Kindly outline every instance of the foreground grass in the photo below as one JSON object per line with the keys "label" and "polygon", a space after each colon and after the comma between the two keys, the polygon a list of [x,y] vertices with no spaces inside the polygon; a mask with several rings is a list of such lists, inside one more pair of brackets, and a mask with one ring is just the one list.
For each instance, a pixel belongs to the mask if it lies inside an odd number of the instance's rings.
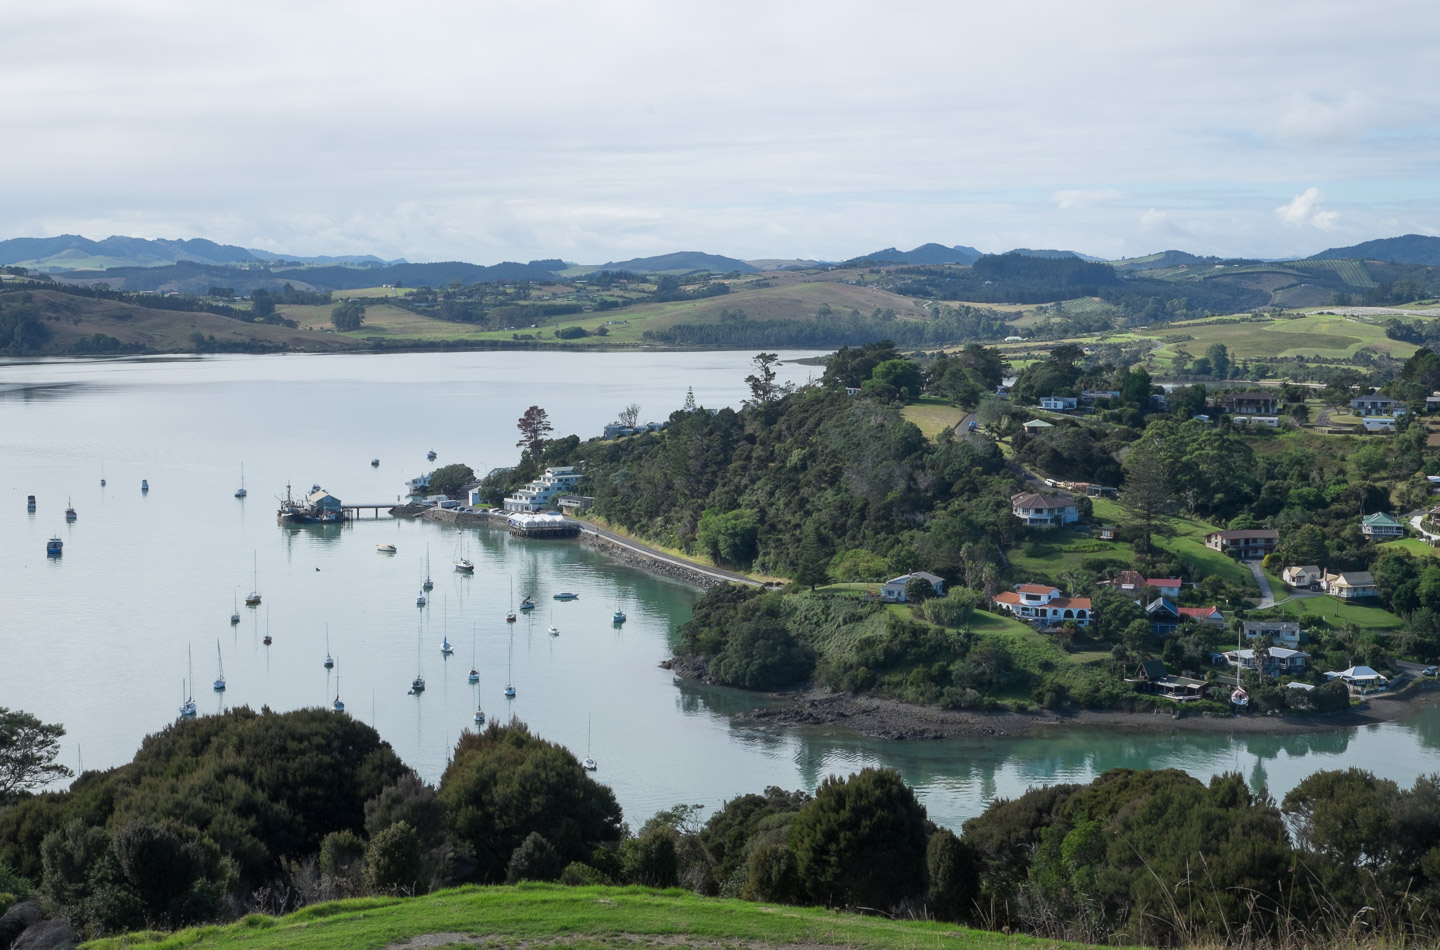
{"label": "foreground grass", "polygon": [[235,924],[185,930],[172,934],[140,933],[98,941],[86,946],[108,950],[137,947],[165,950],[184,948],[303,948],[307,950],[377,950],[437,934],[425,946],[514,946],[536,942],[551,947],[707,946],[716,948],[801,946],[907,950],[942,947],[989,948],[1061,948],[1081,945],[987,933],[936,923],[856,916],[814,908],[800,908],[698,897],[678,889],[659,892],[635,888],[569,888],[553,885],[524,884],[517,887],[464,887],[410,899],[370,898],[315,905],[279,919],[254,914]]}

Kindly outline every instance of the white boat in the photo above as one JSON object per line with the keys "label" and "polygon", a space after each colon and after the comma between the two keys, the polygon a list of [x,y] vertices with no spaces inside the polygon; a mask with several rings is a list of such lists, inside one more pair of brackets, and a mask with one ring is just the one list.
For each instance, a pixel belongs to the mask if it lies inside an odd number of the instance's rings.
{"label": "white boat", "polygon": [[474,722],[478,725],[483,725],[486,720],[485,714],[482,707],[477,707],[473,717]]}
{"label": "white boat", "polygon": [[218,675],[214,682],[213,687],[216,692],[223,692],[226,688],[226,681],[223,672],[223,660],[220,649],[220,644],[217,638],[217,659]]}
{"label": "white boat", "polygon": [[475,569],[474,563],[462,555],[456,558],[454,564],[457,572],[468,574],[473,574]]}
{"label": "white boat", "polygon": [[397,547],[391,543],[381,543],[377,545],[377,553],[394,554],[397,552]]}
{"label": "white boat", "polygon": [[441,651],[442,655],[447,657],[453,655],[454,650],[448,641],[448,637],[442,637],[442,642]]}
{"label": "white boat", "polygon": [[1248,706],[1250,699],[1247,692],[1242,687],[1238,687],[1231,693],[1230,700],[1236,707],[1243,707]]}
{"label": "white boat", "polygon": [[598,769],[598,764],[590,753],[591,729],[590,719],[587,715],[587,755],[582,761],[582,768],[588,771],[594,771]]}
{"label": "white boat", "polygon": [[555,637],[559,637],[559,632],[558,627],[551,623],[547,630],[550,636]]}
{"label": "white boat", "polygon": [[258,555],[252,553],[252,590],[245,599],[245,604],[249,607],[257,607],[261,602],[261,595],[258,589]]}
{"label": "white boat", "polygon": [[514,608],[513,595],[513,577],[510,583],[510,604],[505,618],[507,623],[514,623],[518,619]]}
{"label": "white boat", "polygon": [[[513,633],[509,649],[507,659],[507,681],[513,680]],[[516,690],[512,682],[508,682],[504,689],[504,694],[507,699],[512,699],[516,697]]]}
{"label": "white boat", "polygon": [[479,678],[478,668],[476,665],[476,633],[475,628],[472,624],[472,664],[467,679],[470,684],[478,684]]}
{"label": "white boat", "polygon": [[243,465],[242,462],[240,473],[240,487],[234,492],[234,497],[243,499],[247,496],[247,492],[244,486]]}
{"label": "white boat", "polygon": [[[182,681],[182,703],[179,709],[180,717],[185,718],[194,717],[197,713],[197,706],[187,686],[186,681]],[[189,646],[187,643],[187,662],[189,670],[189,682],[193,682],[193,657]]]}
{"label": "white boat", "polygon": [[339,674],[337,668],[336,677],[337,693],[335,699],[332,704],[332,711],[336,713],[343,713],[345,710],[345,704],[340,700],[339,689]]}

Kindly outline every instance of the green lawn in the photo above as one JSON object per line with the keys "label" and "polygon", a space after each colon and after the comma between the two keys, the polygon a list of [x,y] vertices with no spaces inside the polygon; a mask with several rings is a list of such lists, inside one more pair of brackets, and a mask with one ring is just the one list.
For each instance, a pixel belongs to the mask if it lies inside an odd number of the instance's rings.
{"label": "green lawn", "polygon": [[1361,628],[1380,630],[1396,629],[1402,625],[1401,619],[1377,606],[1364,606],[1327,596],[1322,596],[1290,601],[1276,608],[1279,613],[1299,619],[1317,617],[1336,627],[1343,623],[1351,623]]}
{"label": "green lawn", "polygon": [[1418,557],[1429,557],[1440,556],[1440,552],[1420,538],[1407,538],[1383,543],[1377,546],[1381,549],[1402,549]]}
{"label": "green lawn", "polygon": [[[1213,525],[1194,519],[1176,516],[1162,521],[1174,534],[1170,537],[1155,535],[1154,543],[1195,569],[1201,578],[1214,574],[1228,582],[1251,587],[1256,585],[1248,567],[1224,554],[1206,547],[1204,541],[1205,535],[1218,529]],[[1094,499],[1093,506],[1095,517],[1108,523],[1133,522],[1133,517],[1115,501],[1107,499]]]}
{"label": "green lawn", "polygon": [[916,425],[926,437],[933,440],[941,432],[955,427],[965,415],[965,411],[952,405],[947,401],[936,397],[922,396],[917,403],[906,405],[901,412],[904,418]]}
{"label": "green lawn", "polygon": [[691,892],[527,884],[516,887],[471,887],[448,890],[417,898],[372,898],[313,905],[280,919],[253,914],[232,925],[184,930],[173,934],[135,934],[96,941],[86,946],[103,950],[143,947],[155,950],[303,948],[309,950],[380,950],[417,941],[413,946],[570,947],[597,948],[672,947],[830,947],[906,950],[953,947],[968,950],[1029,950],[1033,948],[1077,948],[1082,945],[983,932],[935,922],[892,920],[884,917],[851,915],[815,908],[790,907],[698,897]]}

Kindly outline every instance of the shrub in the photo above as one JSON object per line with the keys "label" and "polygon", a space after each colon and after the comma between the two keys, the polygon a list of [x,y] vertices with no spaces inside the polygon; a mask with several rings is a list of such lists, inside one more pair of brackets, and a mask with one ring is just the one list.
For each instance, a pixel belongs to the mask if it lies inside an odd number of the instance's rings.
{"label": "shrub", "polygon": [[380,891],[417,891],[421,869],[421,851],[419,842],[414,830],[403,820],[388,827],[372,840],[366,854],[367,876],[371,887]]}
{"label": "shrub", "polygon": [[506,883],[514,884],[524,880],[552,882],[559,878],[563,869],[560,857],[546,839],[538,832],[531,832],[513,852],[507,866]]}
{"label": "shrub", "polygon": [[797,903],[803,894],[795,855],[787,846],[778,844],[761,844],[752,850],[748,859],[745,882],[741,890],[741,897],[746,900]]}
{"label": "shrub", "polygon": [[336,831],[326,836],[322,843],[319,855],[319,865],[322,873],[334,879],[348,879],[357,868],[362,867],[366,854],[366,844],[354,833],[347,831]]}
{"label": "shrub", "polygon": [[673,832],[664,829],[656,828],[626,842],[622,850],[623,871],[626,882],[649,887],[663,888],[678,886],[678,859]]}
{"label": "shrub", "polygon": [[926,864],[930,907],[937,916],[951,920],[961,919],[978,893],[980,884],[978,862],[971,848],[961,842],[951,830],[942,828],[929,836],[926,852]]}
{"label": "shrub", "polygon": [[609,885],[614,883],[611,878],[595,867],[579,862],[571,862],[560,875],[559,881],[562,885],[571,886]]}

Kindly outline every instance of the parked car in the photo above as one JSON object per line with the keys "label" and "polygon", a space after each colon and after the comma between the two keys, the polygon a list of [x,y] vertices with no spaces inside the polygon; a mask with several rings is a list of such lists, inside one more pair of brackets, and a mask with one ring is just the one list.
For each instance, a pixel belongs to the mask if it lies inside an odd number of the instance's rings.
{"label": "parked car", "polygon": [[1422,675],[1429,677],[1433,677],[1440,676],[1440,667],[1435,666],[1431,666],[1427,667],[1422,671]]}

